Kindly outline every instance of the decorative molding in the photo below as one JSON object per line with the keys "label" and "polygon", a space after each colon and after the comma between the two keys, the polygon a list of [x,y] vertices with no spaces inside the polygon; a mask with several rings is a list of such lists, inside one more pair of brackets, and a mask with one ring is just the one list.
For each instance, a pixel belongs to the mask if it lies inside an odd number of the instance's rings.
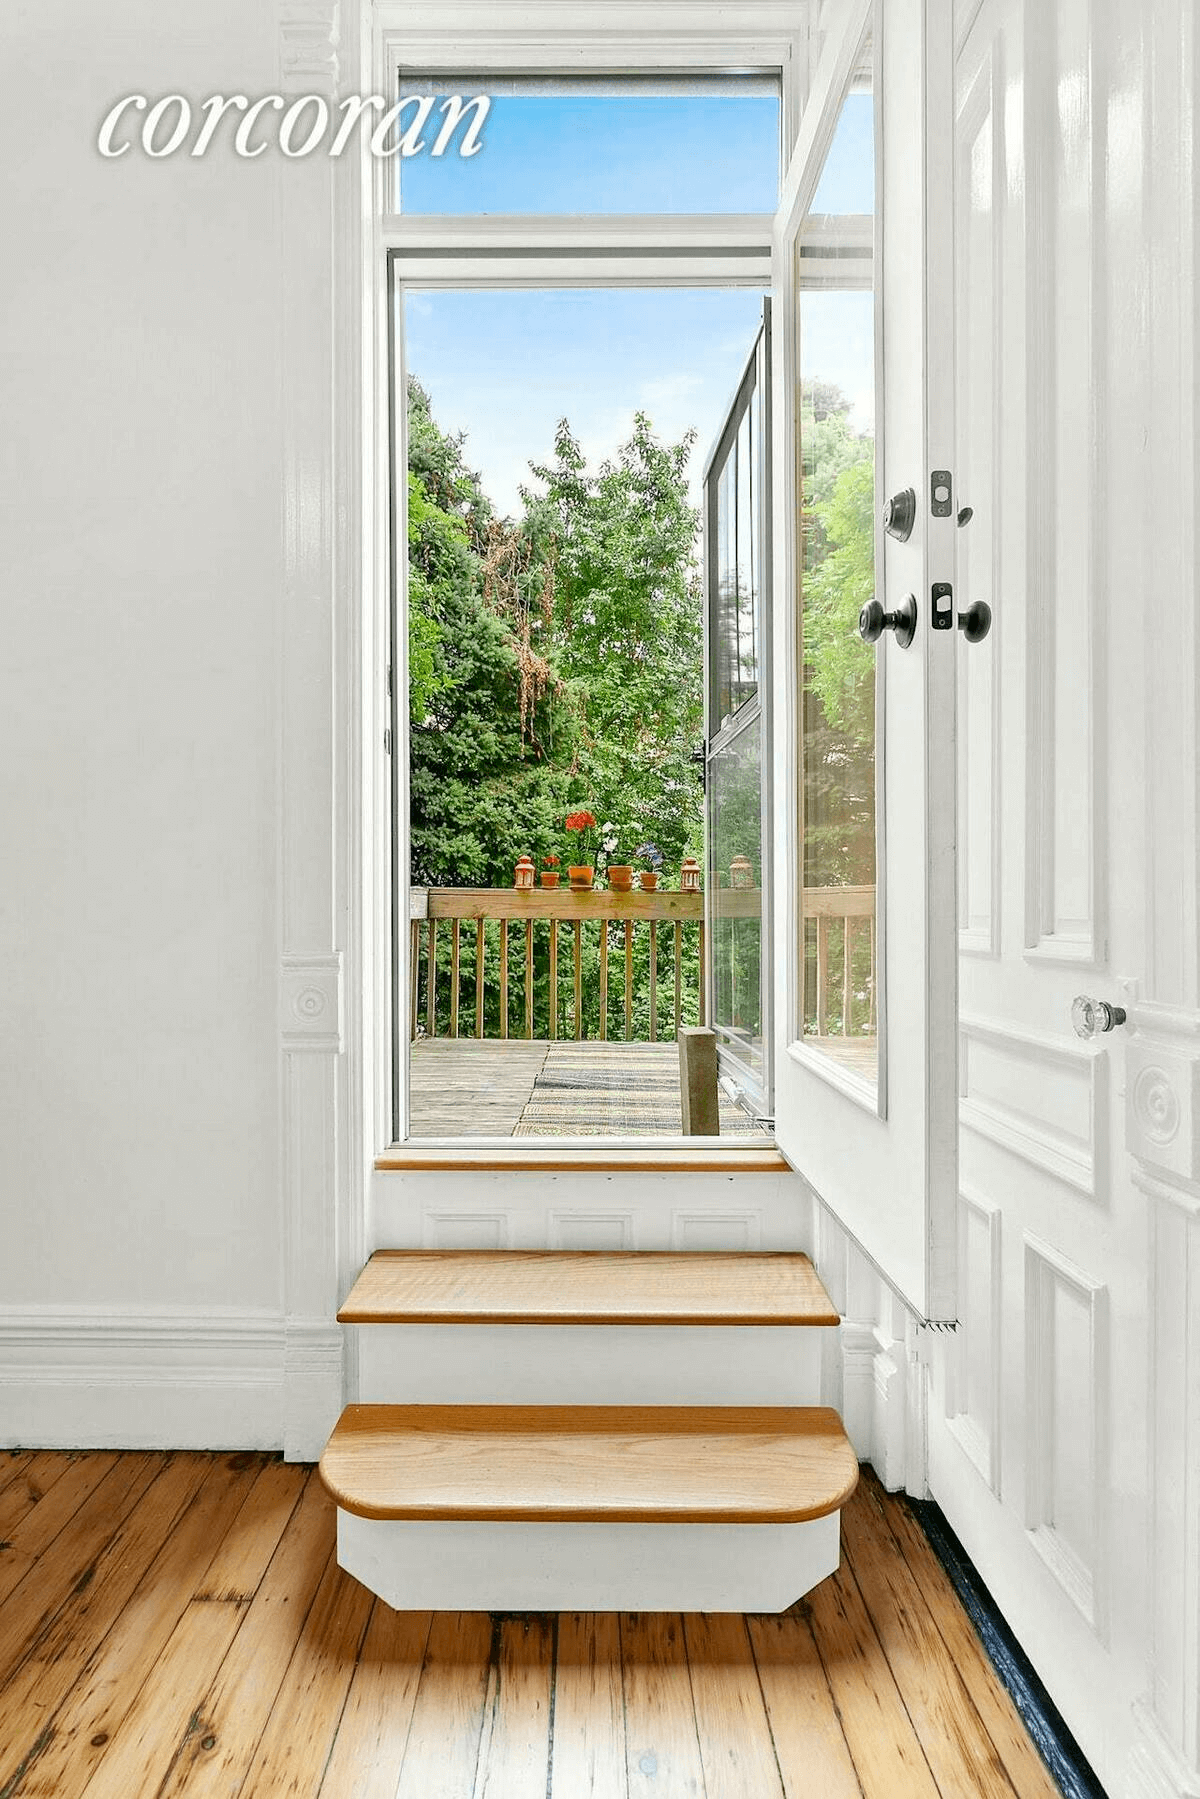
{"label": "decorative molding", "polygon": [[754,1251],[761,1247],[763,1214],[761,1208],[714,1209],[710,1210],[671,1208],[671,1248],[678,1250],[736,1250]]}
{"label": "decorative molding", "polygon": [[[1099,1196],[1098,1157],[1103,1156],[1107,1141],[1107,1051],[1086,1048],[1067,1039],[965,1016],[960,1019],[960,1122],[1093,1199]],[[1040,1077],[1031,1083],[1027,1105],[979,1090],[972,1073],[971,1045],[979,1043],[1015,1065],[1041,1069]],[[1087,1115],[1070,1134],[1063,1126],[1062,1081],[1053,1087],[1046,1077],[1051,1069],[1084,1084],[1083,1105]]]}
{"label": "decorative molding", "polygon": [[121,1311],[91,1307],[36,1307],[0,1311],[0,1441],[4,1446],[51,1447],[282,1449],[293,1460],[317,1458],[341,1406],[342,1332],[322,1319],[288,1319],[270,1312],[190,1309]]}
{"label": "decorative molding", "polygon": [[344,1046],[342,960],[340,951],[316,955],[286,955],[282,958],[280,982],[280,1038],[285,1051],[340,1054]]}
{"label": "decorative molding", "polygon": [[622,1251],[636,1249],[635,1211],[631,1210],[591,1210],[582,1208],[550,1209],[548,1216],[548,1236],[550,1249]]}
{"label": "decorative molding", "polygon": [[[1001,1248],[1002,1214],[999,1206],[971,1188],[960,1189],[959,1270],[959,1306],[961,1325],[947,1359],[945,1414],[947,1426],[994,1493],[1000,1496],[1001,1342]],[[964,1213],[979,1219],[986,1234],[986,1261],[979,1280],[971,1280],[970,1231]],[[969,1362],[981,1352],[983,1375],[978,1384],[983,1390],[983,1413],[971,1412]],[[971,1302],[973,1294],[986,1294],[982,1316]]]}
{"label": "decorative molding", "polygon": [[338,0],[280,0],[279,24],[281,89],[286,98],[314,93],[330,98],[336,93],[339,77],[340,12]]}
{"label": "decorative molding", "polygon": [[1143,1164],[1161,1174],[1191,1182],[1200,1181],[1200,1019],[1172,1008],[1137,1005],[1129,1007],[1130,1036],[1126,1056],[1126,1122],[1128,1147]]}
{"label": "decorative molding", "polygon": [[[959,104],[955,134],[957,230],[963,253],[956,255],[956,337],[960,342],[960,380],[973,426],[960,445],[962,461],[955,474],[961,497],[997,491],[1001,454],[1000,370],[1003,362],[1005,229],[1010,213],[1004,202],[1005,164],[1002,37],[993,37],[965,100]],[[958,565],[960,605],[982,599],[998,614],[997,631],[958,662],[958,826],[960,953],[995,959],[1000,951],[1002,805],[1001,706],[1001,650],[1005,640],[1003,548],[1004,536],[990,506],[978,507],[961,540]],[[969,252],[978,238],[970,229],[970,197],[978,188],[974,165],[981,138],[985,142],[991,189],[990,230],[983,255],[972,259]]]}
{"label": "decorative molding", "polygon": [[1133,1709],[1136,1737],[1130,1756],[1122,1799],[1200,1799],[1200,1771],[1188,1765],[1167,1740],[1149,1707],[1135,1702]]}
{"label": "decorative molding", "polygon": [[447,1208],[421,1207],[421,1247],[432,1249],[504,1249],[510,1246],[512,1215],[508,1209],[488,1209],[464,1207]]}
{"label": "decorative molding", "polygon": [[[1106,1530],[1108,1379],[1107,1288],[1033,1233],[1024,1232],[1026,1344],[1025,1376],[1026,1460],[1025,1522],[1030,1541],[1070,1599],[1101,1640],[1106,1640]],[[1070,1346],[1059,1301],[1065,1297],[1080,1309],[1083,1341],[1076,1344],[1076,1366],[1069,1366]],[[1071,1491],[1062,1490],[1059,1476],[1069,1476]]]}

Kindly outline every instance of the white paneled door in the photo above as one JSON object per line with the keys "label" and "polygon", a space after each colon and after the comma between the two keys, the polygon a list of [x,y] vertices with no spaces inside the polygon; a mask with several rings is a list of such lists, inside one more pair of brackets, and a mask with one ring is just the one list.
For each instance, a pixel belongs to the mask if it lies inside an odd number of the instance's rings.
{"label": "white paneled door", "polygon": [[[1146,42],[1138,19],[1091,0],[1032,6],[1019,0],[957,6],[954,88],[955,392],[957,501],[972,510],[958,532],[958,608],[988,608],[990,633],[959,645],[957,698],[960,1186],[958,1201],[959,1331],[937,1366],[929,1420],[929,1484],[1110,1794],[1166,1795],[1186,1790],[1166,1751],[1152,1772],[1138,1743],[1142,1702],[1189,1676],[1154,1664],[1155,1585],[1196,1597],[1196,1561],[1156,1539],[1155,1514],[1184,1515],[1184,1483],[1165,1505],[1152,1471],[1185,1422],[1155,1406],[1154,1340],[1162,1327],[1150,1278],[1154,1207],[1138,1169],[1158,1107],[1162,1158],[1176,1153],[1169,1057],[1153,1051],[1155,1007],[1146,1007],[1149,925],[1147,869],[1174,805],[1152,799],[1191,773],[1148,760],[1157,724],[1143,641],[1158,628],[1147,531],[1176,528],[1145,509],[1154,373],[1146,327]],[[1071,1024],[1078,995],[1127,1010],[1082,1039]],[[1188,1632],[1181,1622],[1162,1631],[1178,1664]]]}

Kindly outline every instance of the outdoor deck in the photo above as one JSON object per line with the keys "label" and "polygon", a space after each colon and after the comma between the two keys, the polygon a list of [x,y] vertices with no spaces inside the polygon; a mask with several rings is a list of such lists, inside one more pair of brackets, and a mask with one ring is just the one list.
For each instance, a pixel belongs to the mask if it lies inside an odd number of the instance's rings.
{"label": "outdoor deck", "polygon": [[[455,1139],[474,1136],[603,1137],[680,1136],[682,1131],[677,1047],[674,1042],[659,1043],[452,1038],[419,1038],[410,1045],[410,1135],[417,1139]],[[721,1136],[751,1139],[762,1136],[751,1120],[722,1093],[720,1099]],[[850,1066],[874,1052],[874,1039],[822,1039],[827,1051]]]}

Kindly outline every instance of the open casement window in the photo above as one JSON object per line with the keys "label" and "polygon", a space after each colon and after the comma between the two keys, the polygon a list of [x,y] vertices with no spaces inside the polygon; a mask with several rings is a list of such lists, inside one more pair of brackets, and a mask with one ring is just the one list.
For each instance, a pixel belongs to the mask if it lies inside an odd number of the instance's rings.
{"label": "open casement window", "polygon": [[[923,1318],[954,1319],[956,1145],[954,723],[955,669],[952,357],[951,168],[937,141],[938,97],[949,90],[952,31],[947,0],[855,0],[825,47],[777,215],[773,252],[775,467],[773,621],[775,645],[774,867],[775,1126],[778,1143],[824,1202]],[[915,495],[912,529],[904,540],[879,528],[885,497],[909,487]],[[879,618],[859,618],[872,599],[890,623],[877,633]],[[910,640],[903,627],[911,595],[917,621]]]}
{"label": "open casement window", "polygon": [[705,756],[709,1018],[717,1036],[719,1073],[759,1116],[769,1111],[771,1034],[768,896],[771,835],[768,774],[770,765],[769,616],[770,572],[770,299],[748,363],[704,475],[706,624],[706,733]]}

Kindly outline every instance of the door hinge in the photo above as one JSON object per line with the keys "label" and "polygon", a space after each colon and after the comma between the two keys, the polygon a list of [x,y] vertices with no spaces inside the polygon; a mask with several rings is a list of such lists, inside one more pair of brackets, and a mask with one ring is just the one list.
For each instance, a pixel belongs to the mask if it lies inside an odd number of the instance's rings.
{"label": "door hinge", "polygon": [[385,754],[390,755],[392,752],[392,733],[390,727],[385,729],[384,736],[384,742]]}
{"label": "door hinge", "polygon": [[393,696],[393,670],[391,665],[389,664],[386,671],[386,692],[389,699]]}
{"label": "door hinge", "polygon": [[945,518],[951,515],[953,504],[952,476],[949,470],[934,469],[930,475],[930,503],[932,515],[936,518]]}

